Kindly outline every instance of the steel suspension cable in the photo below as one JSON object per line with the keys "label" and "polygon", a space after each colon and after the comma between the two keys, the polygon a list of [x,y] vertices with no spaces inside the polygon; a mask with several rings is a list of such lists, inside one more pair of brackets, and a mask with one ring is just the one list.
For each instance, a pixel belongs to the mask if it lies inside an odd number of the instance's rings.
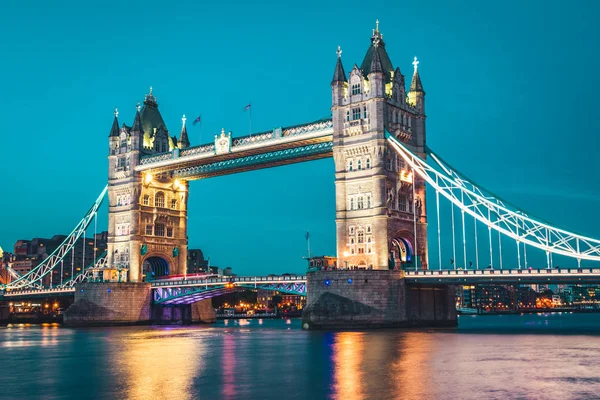
{"label": "steel suspension cable", "polygon": [[441,231],[440,220],[439,199],[439,194],[436,190],[436,201],[437,217],[438,245],[438,252],[439,266],[439,270],[443,269],[442,268],[442,264],[441,243]]}
{"label": "steel suspension cable", "polygon": [[475,251],[476,267],[477,271],[479,268],[478,242],[477,233],[477,221],[474,217],[474,227],[475,245]]}
{"label": "steel suspension cable", "polygon": [[[488,226],[489,243],[490,259],[490,266],[493,270],[493,254],[492,235],[492,231],[491,226]],[[491,220],[491,212],[489,208],[488,210],[488,220],[492,221]]]}
{"label": "steel suspension cable", "polygon": [[452,231],[453,251],[453,258],[452,263],[455,270],[456,270],[456,249],[455,230],[455,226],[454,209],[454,205],[455,204],[451,203],[452,217]]}
{"label": "steel suspension cable", "polygon": [[[463,248],[463,259],[464,257],[463,264],[463,269],[467,269],[466,245],[465,221],[465,217],[464,210],[461,210],[461,214],[462,220],[461,225],[462,223],[462,228]],[[461,201],[464,202],[464,197],[463,199],[464,194],[461,190]]]}

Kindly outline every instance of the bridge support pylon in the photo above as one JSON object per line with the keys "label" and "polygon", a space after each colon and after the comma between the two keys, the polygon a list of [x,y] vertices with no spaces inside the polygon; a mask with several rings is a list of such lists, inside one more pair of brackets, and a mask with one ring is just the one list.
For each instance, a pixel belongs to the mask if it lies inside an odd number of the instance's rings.
{"label": "bridge support pylon", "polygon": [[334,271],[316,271],[307,273],[307,304],[303,313],[303,329],[357,329],[403,327],[453,327],[457,325],[457,315],[455,306],[454,287],[449,285],[426,285],[406,283],[402,271],[368,270],[338,270]]}

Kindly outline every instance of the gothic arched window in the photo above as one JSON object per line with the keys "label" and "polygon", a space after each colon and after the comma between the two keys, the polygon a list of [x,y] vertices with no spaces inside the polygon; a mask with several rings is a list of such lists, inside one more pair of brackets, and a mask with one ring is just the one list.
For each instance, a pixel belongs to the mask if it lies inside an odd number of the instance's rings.
{"label": "gothic arched window", "polygon": [[165,207],[165,196],[163,192],[157,192],[155,196],[155,207]]}

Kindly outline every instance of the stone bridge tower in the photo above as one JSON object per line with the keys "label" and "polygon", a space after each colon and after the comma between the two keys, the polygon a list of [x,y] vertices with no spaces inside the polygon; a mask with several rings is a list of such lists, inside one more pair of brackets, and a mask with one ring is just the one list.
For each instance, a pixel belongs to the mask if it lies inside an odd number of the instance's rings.
{"label": "stone bridge tower", "polygon": [[338,266],[380,269],[398,269],[402,267],[414,267],[416,262],[419,268],[427,269],[426,203],[424,182],[414,176],[408,165],[387,144],[385,138],[386,131],[395,136],[421,157],[425,157],[425,95],[418,72],[416,56],[413,63],[414,71],[409,92],[405,90],[405,79],[399,68],[394,69],[386,50],[384,40],[378,25],[373,31],[370,45],[360,67],[355,64],[348,77],[344,70],[339,46],[337,62],[332,82],[333,146],[336,180],[336,227]]}
{"label": "stone bridge tower", "polygon": [[188,183],[174,179],[166,173],[155,176],[136,172],[135,168],[146,155],[176,152],[181,148],[189,146],[184,116],[180,138],[171,137],[158,109],[158,104],[150,89],[150,94],[146,95],[142,108],[138,103],[134,121],[131,127],[124,124],[119,128],[118,115],[116,111],[109,139],[108,197],[109,201],[108,236],[108,258],[107,269],[104,273],[104,280],[139,282],[163,275],[184,274],[187,264],[187,217]]}

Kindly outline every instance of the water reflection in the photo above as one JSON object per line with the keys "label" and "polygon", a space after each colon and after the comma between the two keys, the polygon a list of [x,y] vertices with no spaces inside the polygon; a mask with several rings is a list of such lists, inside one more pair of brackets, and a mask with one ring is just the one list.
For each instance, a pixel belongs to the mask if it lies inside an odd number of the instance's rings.
{"label": "water reflection", "polygon": [[114,347],[111,352],[113,356],[112,360],[125,387],[126,398],[133,399],[164,399],[168,398],[189,399],[196,399],[193,378],[202,372],[203,366],[202,359],[206,349],[205,343],[189,334],[188,329],[163,329],[155,331],[143,331],[129,332],[121,330],[114,331],[109,345]]}
{"label": "water reflection", "polygon": [[334,391],[336,399],[352,400],[356,400],[364,398],[363,387],[364,376],[367,372],[362,367],[364,355],[364,333],[360,332],[339,332],[335,338],[333,355],[334,369]]}

